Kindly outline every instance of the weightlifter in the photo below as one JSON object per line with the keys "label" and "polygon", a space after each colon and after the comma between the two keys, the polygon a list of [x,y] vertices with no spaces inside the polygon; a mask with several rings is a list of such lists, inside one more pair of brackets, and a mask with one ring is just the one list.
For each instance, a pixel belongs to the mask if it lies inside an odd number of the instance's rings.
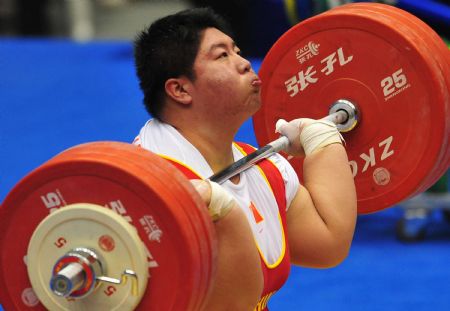
{"label": "weightlifter", "polygon": [[277,153],[220,185],[206,179],[254,150],[251,146],[233,141],[235,135],[242,124],[261,107],[260,92],[261,82],[253,70],[249,61],[242,57],[226,22],[209,8],[187,10],[162,18],[140,33],[135,42],[135,62],[146,109],[153,117],[142,128],[134,143],[161,155],[180,169],[194,184],[208,207],[217,231],[219,252],[215,281],[204,310],[265,310],[270,297],[283,285],[288,276],[291,264],[320,268],[336,266],[346,258],[352,241],[357,213],[355,188],[346,153],[335,125],[324,120],[298,119],[288,122],[281,120],[277,123],[277,132],[288,137],[290,142],[287,152],[293,156],[304,156],[304,183],[300,184],[297,175],[287,160]]}

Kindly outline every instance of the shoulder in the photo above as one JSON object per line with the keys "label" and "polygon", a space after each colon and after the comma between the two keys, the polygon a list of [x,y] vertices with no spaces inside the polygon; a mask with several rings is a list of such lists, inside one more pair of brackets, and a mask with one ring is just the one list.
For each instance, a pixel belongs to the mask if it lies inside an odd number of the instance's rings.
{"label": "shoulder", "polygon": [[184,141],[183,137],[170,125],[157,120],[158,119],[149,119],[140,130],[138,134],[133,143],[139,145],[143,148],[159,154],[177,154],[180,150],[180,146]]}
{"label": "shoulder", "polygon": [[134,141],[134,144],[138,145],[161,156],[190,170],[195,172],[197,175],[206,177],[212,175],[212,172],[208,164],[199,151],[187,140],[178,132],[176,128],[169,124],[153,119],[146,122],[146,123],[141,129],[138,135]]}

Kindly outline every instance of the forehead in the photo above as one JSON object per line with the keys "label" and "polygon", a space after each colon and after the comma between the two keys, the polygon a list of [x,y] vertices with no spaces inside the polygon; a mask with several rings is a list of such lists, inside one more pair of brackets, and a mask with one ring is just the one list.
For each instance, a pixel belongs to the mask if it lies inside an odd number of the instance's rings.
{"label": "forehead", "polygon": [[217,46],[221,46],[225,45],[230,47],[234,47],[236,45],[235,44],[232,38],[227,35],[219,30],[215,28],[209,28],[205,29],[202,35],[199,51],[199,55],[201,53],[205,54],[210,52],[213,48]]}

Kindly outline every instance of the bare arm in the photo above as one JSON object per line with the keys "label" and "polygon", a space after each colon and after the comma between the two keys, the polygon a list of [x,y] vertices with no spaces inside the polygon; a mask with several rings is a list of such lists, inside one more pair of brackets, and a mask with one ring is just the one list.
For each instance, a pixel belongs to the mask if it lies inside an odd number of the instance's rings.
{"label": "bare arm", "polygon": [[329,267],[337,265],[347,256],[353,236],[356,220],[356,192],[346,153],[343,146],[338,144],[332,144],[306,157],[304,163],[304,187],[301,186],[290,206],[287,215],[290,250],[293,263],[310,267]]}
{"label": "bare arm", "polygon": [[214,283],[207,303],[204,307],[204,310],[253,310],[259,299],[263,289],[263,278],[260,260],[249,224],[240,208],[236,207],[229,214],[219,221],[215,222],[215,227],[218,240],[218,249],[217,270]]}
{"label": "bare arm", "polygon": [[347,256],[353,236],[357,215],[355,186],[345,150],[341,143],[341,138],[334,124],[310,119],[297,119],[288,123],[284,121],[279,123],[277,129],[290,139],[290,147],[287,151],[293,155],[304,155],[306,151],[303,169],[304,174],[304,185],[300,187],[288,210],[287,219],[290,249],[292,262],[296,264],[311,267],[330,267],[339,264]]}
{"label": "bare arm", "polygon": [[[216,263],[217,269],[210,293],[202,310],[253,310],[259,299],[263,289],[263,278],[259,254],[255,244],[250,226],[242,210],[241,210],[232,199],[233,205],[223,216],[214,221],[214,225],[217,236],[218,254]],[[211,188],[200,186],[199,181],[192,181],[197,190],[206,204],[209,205],[211,198]]]}

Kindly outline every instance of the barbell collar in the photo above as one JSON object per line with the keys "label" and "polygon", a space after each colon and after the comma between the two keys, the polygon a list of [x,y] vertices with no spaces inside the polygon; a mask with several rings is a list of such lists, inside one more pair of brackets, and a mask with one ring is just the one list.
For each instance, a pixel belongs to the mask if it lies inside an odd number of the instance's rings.
{"label": "barbell collar", "polygon": [[[71,262],[63,266],[58,272],[54,273],[50,281],[50,288],[53,293],[58,296],[63,297],[82,298],[88,296],[97,285],[102,282],[119,285],[126,284],[128,279],[131,279],[131,292],[133,296],[138,296],[138,277],[136,272],[130,269],[125,269],[121,275],[121,279],[118,279],[103,275],[104,271],[104,265],[100,259],[96,251],[85,247],[80,247],[70,251],[59,259],[56,263],[55,266],[64,262],[66,260],[76,258],[80,261]],[[91,285],[87,285],[87,276],[86,269],[90,269],[93,273],[93,281]],[[73,295],[75,292],[87,286],[89,287],[86,293],[80,296]]]}
{"label": "barbell collar", "polygon": [[[99,255],[94,250],[84,247],[77,247],[59,258],[55,264],[53,270],[53,274],[50,280],[50,289],[55,295],[64,297],[81,298],[89,295],[97,285],[96,278],[104,273],[104,265],[100,259]],[[80,291],[83,294],[75,294]]]}
{"label": "barbell collar", "polygon": [[343,119],[329,120],[335,123],[338,129],[341,133],[350,131],[358,125],[360,118],[360,111],[354,103],[349,100],[345,99],[339,99],[332,104],[329,111],[329,115],[335,115],[336,112],[345,112],[346,115],[345,120],[342,114],[337,115]]}
{"label": "barbell collar", "polygon": [[138,291],[138,278],[137,273],[130,269],[125,269],[122,274],[120,279],[118,279],[106,276],[99,276],[95,279],[99,282],[104,282],[118,285],[122,284],[126,284],[128,279],[131,279],[131,292],[133,296],[138,296],[139,292]]}

